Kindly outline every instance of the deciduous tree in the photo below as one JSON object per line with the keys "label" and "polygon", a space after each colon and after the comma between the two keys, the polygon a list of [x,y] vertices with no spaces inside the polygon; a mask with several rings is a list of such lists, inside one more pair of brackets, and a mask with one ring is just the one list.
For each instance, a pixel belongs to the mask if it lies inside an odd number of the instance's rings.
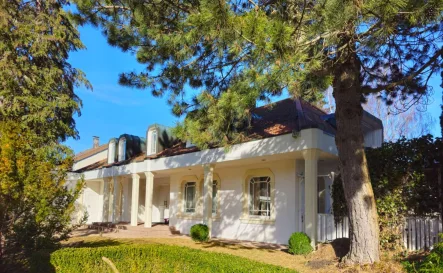
{"label": "deciduous tree", "polygon": [[82,188],[82,182],[67,188],[65,179],[73,161],[73,152],[61,143],[69,137],[78,138],[73,115],[80,112],[81,102],[74,92],[74,87],[83,84],[90,87],[82,72],[72,67],[67,61],[69,52],[83,48],[77,30],[62,7],[68,2],[61,0],[46,0],[14,1],[0,0],[0,257],[1,269],[5,269],[5,263],[18,261],[14,255],[28,254],[34,250],[53,246],[65,238],[72,229],[71,218],[75,202]]}
{"label": "deciduous tree", "polygon": [[427,83],[430,77],[441,70],[443,49],[441,43],[443,31],[441,22],[443,4],[442,0],[381,0],[355,1],[329,0],[325,1],[299,0],[245,0],[223,1],[199,0],[147,0],[143,1],[77,0],[79,14],[75,15],[79,22],[89,22],[101,26],[111,45],[135,52],[138,61],[146,65],[146,70],[139,73],[132,72],[120,74],[120,84],[149,89],[157,96],[167,95],[175,114],[180,115],[191,112],[184,121],[182,135],[201,147],[207,147],[209,143],[223,145],[241,141],[248,125],[249,113],[258,100],[265,100],[286,90],[292,95],[311,100],[318,99],[320,92],[332,84],[336,107],[337,134],[336,138],[346,199],[349,210],[351,231],[351,246],[347,261],[351,263],[372,263],[379,260],[379,239],[376,206],[367,168],[361,122],[363,110],[361,103],[365,94],[382,92],[381,99],[390,104],[393,98],[418,99],[428,92]]}

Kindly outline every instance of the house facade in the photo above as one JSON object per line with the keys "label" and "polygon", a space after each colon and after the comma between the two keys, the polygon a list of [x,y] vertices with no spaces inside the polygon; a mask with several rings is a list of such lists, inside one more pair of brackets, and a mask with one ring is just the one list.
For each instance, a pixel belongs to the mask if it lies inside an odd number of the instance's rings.
{"label": "house facade", "polygon": [[[192,225],[205,222],[210,228],[212,237],[286,244],[292,232],[303,231],[311,238],[314,245],[317,241],[317,213],[330,213],[332,201],[330,197],[330,187],[338,171],[337,149],[335,143],[335,115],[328,115],[321,110],[299,99],[287,99],[254,109],[250,128],[248,132],[249,140],[226,149],[222,147],[200,150],[188,142],[166,146],[164,138],[169,128],[156,124],[149,126],[145,138],[123,134],[100,146],[96,138],[93,148],[77,155],[69,180],[74,182],[83,177],[86,183],[85,190],[78,201],[79,215],[88,212],[88,222],[127,222],[134,226],[139,225],[149,228],[154,224],[169,219],[169,225],[184,234],[188,234]],[[362,122],[366,147],[381,147],[383,136],[383,127],[380,120],[365,112]]]}

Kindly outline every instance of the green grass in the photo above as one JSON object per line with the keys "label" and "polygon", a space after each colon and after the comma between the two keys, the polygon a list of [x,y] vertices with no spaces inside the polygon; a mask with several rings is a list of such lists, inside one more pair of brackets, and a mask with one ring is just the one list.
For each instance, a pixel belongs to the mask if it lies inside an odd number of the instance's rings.
{"label": "green grass", "polygon": [[262,263],[231,255],[198,250],[185,247],[157,244],[147,244],[139,245],[135,244],[133,245],[125,245],[94,247],[64,248],[51,253],[47,252],[39,252],[34,254],[31,261],[31,267],[33,272],[79,272],[83,273],[92,272],[112,272],[110,267],[101,258],[106,257],[112,261],[121,273],[130,272],[228,272],[296,272],[286,268]]}

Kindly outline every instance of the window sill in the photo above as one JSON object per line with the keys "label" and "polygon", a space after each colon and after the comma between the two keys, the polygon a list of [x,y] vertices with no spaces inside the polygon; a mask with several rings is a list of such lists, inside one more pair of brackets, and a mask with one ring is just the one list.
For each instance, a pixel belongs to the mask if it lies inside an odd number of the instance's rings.
{"label": "window sill", "polygon": [[180,214],[176,216],[178,217],[176,218],[187,220],[202,220],[202,216],[190,214]]}
{"label": "window sill", "polygon": [[240,218],[241,223],[258,224],[265,224],[270,225],[275,224],[275,219],[271,219],[255,218],[251,218],[245,217],[247,218]]}

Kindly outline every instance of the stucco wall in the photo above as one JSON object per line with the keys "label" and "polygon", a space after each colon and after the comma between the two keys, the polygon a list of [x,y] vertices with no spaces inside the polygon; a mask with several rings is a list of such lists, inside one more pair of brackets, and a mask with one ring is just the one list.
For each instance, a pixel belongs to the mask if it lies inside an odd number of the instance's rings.
{"label": "stucco wall", "polygon": [[[304,161],[288,160],[281,160],[283,161],[265,162],[258,164],[220,169],[216,166],[214,172],[221,178],[221,185],[219,193],[220,203],[220,219],[213,221],[213,228],[212,235],[216,237],[234,239],[286,244],[291,233],[300,230],[299,211],[299,199],[298,180],[296,177],[296,169],[298,173],[304,169],[295,166]],[[271,224],[252,224],[241,220],[243,205],[242,201],[243,195],[242,183],[244,183],[244,176],[247,169],[268,168],[273,172],[275,179],[275,223]],[[179,189],[183,175],[195,175],[200,178],[203,173],[193,173],[190,171],[185,174],[171,176],[170,193],[171,206],[170,207],[170,225],[173,226],[182,233],[189,234],[190,227],[197,223],[201,223],[202,219],[194,219],[192,220],[181,218],[178,214],[178,196]],[[327,165],[320,162],[319,172],[330,172],[334,166]]]}
{"label": "stucco wall", "polygon": [[106,150],[100,152],[84,159],[74,163],[72,168],[74,172],[75,171],[99,161],[104,160],[102,159],[107,159],[107,150],[108,152],[107,148]]}

